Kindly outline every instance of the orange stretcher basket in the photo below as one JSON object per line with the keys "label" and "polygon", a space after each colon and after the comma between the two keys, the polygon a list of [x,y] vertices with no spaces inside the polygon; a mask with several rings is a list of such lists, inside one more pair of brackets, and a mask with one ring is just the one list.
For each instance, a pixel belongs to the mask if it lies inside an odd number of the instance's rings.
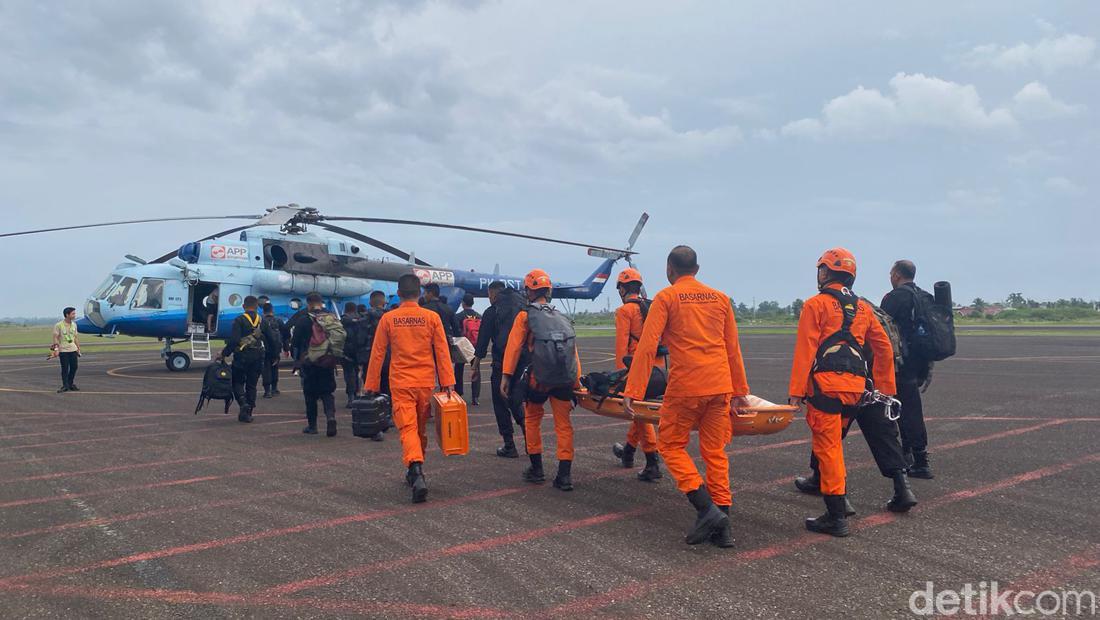
{"label": "orange stretcher basket", "polygon": [[[733,436],[767,435],[779,432],[787,428],[793,420],[798,408],[794,406],[776,404],[752,395],[746,397],[750,403],[749,407],[738,409],[730,408]],[[622,397],[599,397],[591,395],[584,389],[574,391],[580,407],[602,416],[627,420],[631,417],[623,411]],[[634,401],[635,420],[658,425],[660,420],[659,410],[663,404],[658,401]]]}
{"label": "orange stretcher basket", "polygon": [[449,395],[445,392],[434,393],[431,403],[432,413],[435,422],[437,441],[444,455],[466,455],[469,450],[469,441],[467,407],[463,398],[455,393]]}

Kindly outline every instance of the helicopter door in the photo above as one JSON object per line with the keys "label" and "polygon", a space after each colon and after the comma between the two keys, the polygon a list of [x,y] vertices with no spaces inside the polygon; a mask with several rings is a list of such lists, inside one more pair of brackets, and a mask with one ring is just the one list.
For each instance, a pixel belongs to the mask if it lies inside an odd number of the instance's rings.
{"label": "helicopter door", "polygon": [[[218,283],[204,282],[200,281],[189,288],[188,313],[187,321],[188,327],[188,333],[215,333],[218,326],[218,317],[221,307],[221,297]],[[218,290],[216,301],[210,296]]]}

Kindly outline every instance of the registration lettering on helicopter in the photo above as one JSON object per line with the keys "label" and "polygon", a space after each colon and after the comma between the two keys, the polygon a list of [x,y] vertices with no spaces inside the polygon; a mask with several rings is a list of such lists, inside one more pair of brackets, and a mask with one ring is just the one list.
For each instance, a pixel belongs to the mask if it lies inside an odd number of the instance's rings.
{"label": "registration lettering on helicopter", "polygon": [[210,257],[214,260],[248,260],[248,248],[244,246],[210,245]]}
{"label": "registration lettering on helicopter", "polygon": [[414,272],[419,279],[422,285],[433,283],[445,286],[453,286],[455,283],[455,277],[453,272],[440,270],[419,269],[415,269]]}

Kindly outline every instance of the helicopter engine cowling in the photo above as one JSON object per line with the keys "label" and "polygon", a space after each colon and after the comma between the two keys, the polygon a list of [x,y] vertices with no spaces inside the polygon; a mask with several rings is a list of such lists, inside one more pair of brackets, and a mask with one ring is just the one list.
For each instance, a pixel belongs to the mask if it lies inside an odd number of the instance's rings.
{"label": "helicopter engine cowling", "polygon": [[305,295],[311,292],[317,292],[322,295],[341,298],[350,297],[358,297],[370,293],[373,288],[373,281],[365,279],[340,276],[316,276],[305,274],[294,274],[278,271],[263,271],[254,275],[253,282],[253,290],[260,293]]}

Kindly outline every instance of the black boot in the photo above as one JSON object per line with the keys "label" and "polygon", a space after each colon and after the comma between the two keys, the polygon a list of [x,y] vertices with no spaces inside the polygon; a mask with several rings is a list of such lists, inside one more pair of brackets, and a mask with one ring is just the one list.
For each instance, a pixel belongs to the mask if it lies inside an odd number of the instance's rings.
{"label": "black boot", "polygon": [[846,537],[850,533],[845,512],[846,499],[845,495],[825,495],[824,499],[827,512],[815,519],[806,519],[805,524],[806,529],[812,532],[826,534],[838,537]]}
{"label": "black boot", "polygon": [[821,495],[820,486],[820,476],[819,471],[813,470],[811,476],[799,476],[795,478],[794,483],[797,489],[802,492],[811,495]]}
{"label": "black boot", "polygon": [[[726,523],[718,529],[713,532],[710,539],[711,543],[720,548],[730,548],[734,546],[730,526],[728,518]],[[726,506],[718,505],[717,507],[728,517],[730,512],[730,506]]]}
{"label": "black boot", "polygon": [[262,398],[266,399],[270,399],[272,397],[272,393],[269,387],[265,387],[264,392],[262,396]]}
{"label": "black boot", "polygon": [[504,458],[518,458],[518,452],[512,436],[504,437],[504,444],[496,449],[496,456]]}
{"label": "black boot", "polygon": [[634,457],[636,450],[635,446],[628,443],[615,443],[612,448],[614,455],[621,460],[622,466],[625,468],[632,468],[634,465]]}
{"label": "black boot", "polygon": [[313,435],[317,434],[317,416],[316,412],[311,413],[307,412],[306,416],[307,420],[307,426],[301,431],[305,434]]}
{"label": "black boot", "polygon": [[426,501],[428,490],[422,468],[422,462],[412,462],[409,467],[406,478],[407,481],[412,488],[412,503],[420,503]]}
{"label": "black boot", "polygon": [[711,538],[714,533],[720,531],[723,526],[728,526],[728,518],[713,502],[705,486],[701,486],[694,491],[687,493],[687,498],[697,510],[697,519],[685,538],[686,543],[692,545],[699,544]]}
{"label": "black boot", "polygon": [[326,418],[326,437],[333,437],[337,435],[336,410],[336,406],[335,399],[333,394],[327,394],[321,398],[324,414]]}
{"label": "black boot", "polygon": [[529,454],[530,464],[524,471],[522,475],[523,480],[532,483],[543,483],[545,479],[542,462],[542,454]]}
{"label": "black boot", "polygon": [[347,403],[345,408],[350,409],[353,407],[353,403],[355,399],[355,395],[351,394],[348,394],[348,398]]}
{"label": "black boot", "polygon": [[914,506],[918,504],[917,499],[912,490],[907,476],[904,471],[898,471],[893,477],[894,495],[886,505],[886,509],[891,512],[900,513],[908,512]]}
{"label": "black boot", "polygon": [[909,477],[924,479],[933,479],[934,475],[929,465],[928,452],[922,451],[913,451],[913,465],[909,468],[908,473]]}
{"label": "black boot", "polygon": [[659,466],[660,460],[657,452],[648,452],[644,453],[646,461],[645,467],[637,474],[637,478],[642,481],[654,482],[662,478],[663,476]]}
{"label": "black boot", "polygon": [[571,480],[571,460],[559,460],[558,472],[552,484],[556,488],[562,491],[572,491],[574,487]]}
{"label": "black boot", "polygon": [[238,421],[244,423],[251,423],[253,419],[252,414],[252,406],[246,405],[241,406],[238,416]]}

